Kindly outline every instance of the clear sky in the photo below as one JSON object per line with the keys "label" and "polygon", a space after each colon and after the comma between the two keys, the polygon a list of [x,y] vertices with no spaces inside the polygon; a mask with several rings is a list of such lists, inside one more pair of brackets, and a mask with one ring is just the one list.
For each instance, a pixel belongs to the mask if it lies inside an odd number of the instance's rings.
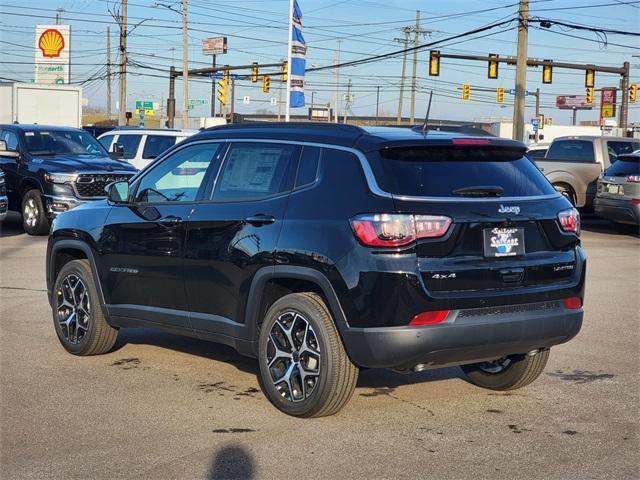
{"label": "clear sky", "polygon": [[[303,32],[308,45],[307,67],[330,65],[339,42],[341,62],[401,49],[402,27],[415,25],[416,9],[421,11],[421,28],[429,29],[420,42],[433,42],[486,25],[517,17],[517,0],[486,0],[482,2],[465,0],[298,0],[303,13]],[[115,64],[118,51],[118,27],[108,11],[119,6],[121,0],[0,0],[0,78],[32,81],[36,24],[54,23],[57,8],[63,8],[62,23],[71,25],[72,83],[82,83],[91,107],[104,108],[106,95],[106,29],[111,27],[111,59]],[[286,58],[288,0],[189,0],[189,68],[209,67],[212,58],[201,54],[201,39],[225,34],[228,38],[228,53],[217,58],[222,64],[271,63]],[[128,47],[131,64],[128,79],[128,107],[136,100],[164,100],[168,92],[167,70],[172,63],[181,69],[182,54],[180,0],[130,0],[128,9],[130,32]],[[513,97],[507,95],[503,105],[496,104],[494,91],[482,92],[476,88],[514,87],[514,68],[501,63],[499,80],[487,79],[485,63],[442,59],[440,78],[427,75],[428,49],[419,53],[416,112],[418,117],[424,116],[429,91],[434,90],[433,118],[473,120],[511,118]],[[534,24],[529,33],[529,57],[562,61],[618,66],[629,60],[632,66],[631,82],[640,82],[640,37],[611,34],[604,35],[555,25],[545,30]],[[531,16],[589,26],[636,32],[640,30],[640,1],[616,0],[531,0]],[[339,70],[342,93],[351,79],[353,100],[350,110],[353,114],[374,115],[376,104],[376,87],[380,86],[380,112],[396,115],[402,57]],[[555,109],[555,95],[584,95],[584,75],[581,71],[554,70],[553,85],[542,85],[540,69],[530,68],[527,75],[527,90],[541,89],[542,112],[556,123],[569,123],[570,112]],[[444,53],[515,56],[516,52],[516,21],[478,35],[444,43],[436,47]],[[307,103],[311,102],[312,91],[315,103],[333,102],[335,87],[333,70],[307,74],[306,85]],[[237,88],[236,98],[251,97],[251,104],[236,103],[236,111],[243,112],[270,109],[269,98],[277,95],[273,80],[271,94],[263,94],[259,85],[244,81]],[[210,98],[210,81],[201,78],[190,81],[190,98]],[[596,88],[619,85],[619,75],[596,74]],[[459,89],[462,83],[472,84],[472,100],[461,102]],[[630,107],[630,121],[640,122],[640,102]],[[578,115],[581,120],[597,120],[595,109]],[[533,97],[527,97],[527,119],[533,115]],[[409,91],[405,88],[404,114],[409,115]],[[179,80],[176,86],[178,110],[181,103],[181,85]],[[192,115],[206,115],[209,107],[198,107]],[[113,81],[113,109],[117,98],[117,81]],[[412,55],[407,60],[407,75],[412,73]],[[292,113],[307,113],[302,109]]]}

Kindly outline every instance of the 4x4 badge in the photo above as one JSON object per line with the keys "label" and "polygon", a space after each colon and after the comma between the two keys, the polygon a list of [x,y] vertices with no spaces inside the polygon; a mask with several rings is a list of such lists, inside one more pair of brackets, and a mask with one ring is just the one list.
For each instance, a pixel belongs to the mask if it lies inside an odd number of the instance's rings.
{"label": "4x4 badge", "polygon": [[520,207],[518,206],[505,206],[501,204],[498,210],[498,213],[511,213],[516,214],[516,215],[520,213]]}

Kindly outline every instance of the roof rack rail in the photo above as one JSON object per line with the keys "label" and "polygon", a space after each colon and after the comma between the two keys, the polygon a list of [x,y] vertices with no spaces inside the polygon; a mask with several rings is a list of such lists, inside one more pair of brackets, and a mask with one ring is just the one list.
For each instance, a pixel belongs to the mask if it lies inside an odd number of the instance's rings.
{"label": "roof rack rail", "polygon": [[363,128],[354,125],[319,122],[245,122],[214,126],[206,128],[207,131],[229,129],[256,128],[263,128],[268,129],[275,128],[292,128],[313,129],[336,130],[354,133],[365,134],[366,132]]}
{"label": "roof rack rail", "polygon": [[[452,132],[469,135],[480,136],[495,136],[495,135],[483,129],[471,124],[449,125],[433,125],[429,124],[426,129],[433,131],[439,131]],[[414,131],[423,131],[423,125],[417,125],[410,128]]]}

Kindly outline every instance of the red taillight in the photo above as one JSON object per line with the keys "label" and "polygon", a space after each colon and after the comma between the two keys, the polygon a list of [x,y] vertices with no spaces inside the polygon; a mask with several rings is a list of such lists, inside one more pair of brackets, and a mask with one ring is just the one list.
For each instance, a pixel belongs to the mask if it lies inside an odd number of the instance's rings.
{"label": "red taillight", "polygon": [[640,183],[640,175],[629,175],[625,177],[625,181],[627,182],[636,183]]}
{"label": "red taillight", "polygon": [[582,304],[582,299],[579,297],[568,297],[570,298],[566,298],[562,301],[567,309],[578,309],[582,308],[583,302]]}
{"label": "red taillight", "polygon": [[452,139],[452,144],[455,145],[490,145],[491,141],[488,139],[463,138],[462,138],[458,138],[460,139]]}
{"label": "red taillight", "polygon": [[355,217],[350,221],[357,237],[363,245],[378,247],[395,247],[408,245],[418,239],[425,238],[435,238],[442,237],[447,231],[452,222],[451,218],[444,216],[389,214],[369,214]]}
{"label": "red taillight", "polygon": [[630,200],[633,205],[640,205],[640,198],[634,198]]}
{"label": "red taillight", "polygon": [[564,210],[558,213],[558,219],[561,227],[563,231],[568,232],[574,233],[578,235],[580,234],[580,217],[578,211],[574,208]]}
{"label": "red taillight", "polygon": [[417,315],[410,321],[409,325],[414,326],[435,324],[440,323],[445,320],[449,312],[448,310],[439,310],[435,311],[430,311],[421,313]]}

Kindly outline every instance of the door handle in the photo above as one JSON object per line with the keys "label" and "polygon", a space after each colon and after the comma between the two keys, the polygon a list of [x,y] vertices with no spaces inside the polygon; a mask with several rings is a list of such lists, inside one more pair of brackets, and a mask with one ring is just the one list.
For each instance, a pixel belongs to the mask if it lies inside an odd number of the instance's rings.
{"label": "door handle", "polygon": [[171,215],[161,219],[159,222],[160,223],[164,225],[173,226],[177,226],[183,223],[183,218]]}
{"label": "door handle", "polygon": [[255,226],[259,226],[264,225],[271,224],[275,222],[275,218],[271,215],[259,214],[255,214],[257,215],[250,216],[245,219],[245,222]]}

